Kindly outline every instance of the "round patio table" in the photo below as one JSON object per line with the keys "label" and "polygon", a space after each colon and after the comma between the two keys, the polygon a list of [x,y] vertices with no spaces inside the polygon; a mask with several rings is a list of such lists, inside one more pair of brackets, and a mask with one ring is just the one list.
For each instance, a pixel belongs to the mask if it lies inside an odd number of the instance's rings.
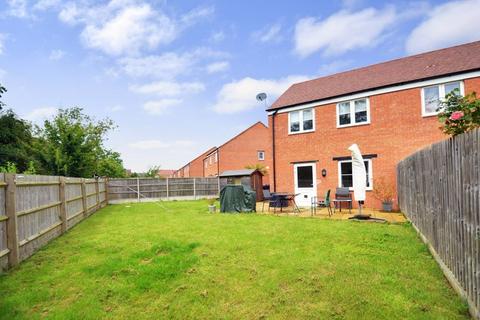
{"label": "round patio table", "polygon": [[288,193],[284,192],[277,192],[271,194],[273,199],[272,198],[271,204],[270,206],[274,207],[274,212],[277,207],[279,207],[281,212],[283,212],[283,207],[288,207],[290,202],[292,203],[294,213],[299,213],[300,211],[295,201],[295,197],[299,195],[299,194]]}

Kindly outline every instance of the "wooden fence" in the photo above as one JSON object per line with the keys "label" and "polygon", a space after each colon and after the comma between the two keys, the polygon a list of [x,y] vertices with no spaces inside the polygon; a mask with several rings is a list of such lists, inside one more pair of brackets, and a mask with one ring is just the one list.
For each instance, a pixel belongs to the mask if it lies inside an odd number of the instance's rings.
{"label": "wooden fence", "polygon": [[115,203],[129,201],[139,201],[137,202],[159,199],[172,200],[181,199],[185,200],[190,199],[206,198],[218,196],[219,188],[219,178],[130,178],[124,178],[120,179],[110,179],[108,182],[108,197],[110,203]]}
{"label": "wooden fence", "polygon": [[399,163],[397,167],[398,199],[401,210],[406,214],[429,247],[455,289],[467,299],[473,316],[480,319],[480,168],[480,130],[476,130],[433,145],[410,156]]}
{"label": "wooden fence", "polygon": [[36,250],[44,245],[50,240],[59,236],[79,222],[107,204],[106,179],[93,179],[71,178],[53,176],[0,174],[0,269],[5,269],[16,265],[33,254]]}

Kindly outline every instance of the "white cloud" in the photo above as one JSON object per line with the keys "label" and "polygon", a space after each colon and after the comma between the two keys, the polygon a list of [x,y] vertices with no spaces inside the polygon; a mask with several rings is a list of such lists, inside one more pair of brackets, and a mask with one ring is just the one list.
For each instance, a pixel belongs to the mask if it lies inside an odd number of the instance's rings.
{"label": "white cloud", "polygon": [[252,39],[253,39],[258,42],[262,43],[275,42],[279,42],[282,40],[281,29],[281,25],[277,23],[260,30],[257,31],[252,34]]}
{"label": "white cloud", "polygon": [[160,96],[176,96],[188,94],[201,92],[205,90],[205,84],[198,82],[186,82],[164,81],[158,81],[143,85],[133,85],[129,87],[130,91],[141,94],[154,94]]}
{"label": "white cloud", "polygon": [[30,121],[35,122],[39,122],[51,117],[56,114],[58,109],[54,107],[44,107],[40,108],[34,109],[22,117]]}
{"label": "white cloud", "polygon": [[182,54],[171,52],[164,53],[160,55],[153,55],[141,57],[128,57],[120,59],[119,63],[121,67],[127,75],[135,77],[152,77],[164,79],[172,79],[180,75],[191,72],[195,65],[202,60],[216,58],[225,58],[227,55],[223,52],[216,51],[206,48],[198,48],[198,49]]}
{"label": "white cloud", "polygon": [[128,144],[131,148],[143,150],[162,149],[170,148],[175,147],[184,147],[191,146],[193,145],[193,141],[189,140],[178,140],[171,142],[166,142],[159,140],[154,139],[152,140],[142,140]]}
{"label": "white cloud", "polygon": [[480,40],[480,30],[479,26],[480,16],[480,0],[466,0],[464,1],[455,1],[446,3],[435,7],[429,12],[428,17],[413,30],[409,36],[406,43],[406,49],[407,53],[411,54],[433,50],[458,44]]}
{"label": "white cloud", "polygon": [[354,49],[368,47],[374,45],[379,42],[383,34],[396,20],[396,12],[393,6],[389,6],[384,9],[380,10],[373,8],[368,8],[355,12],[351,12],[346,10],[342,10],[322,20],[311,17],[303,18],[298,21],[295,27],[295,51],[299,56],[304,57],[312,54],[317,51],[322,51],[325,56],[330,56],[339,55]]}
{"label": "white cloud", "polygon": [[62,59],[65,55],[65,52],[63,50],[57,49],[51,51],[49,57],[50,60],[58,60]]}
{"label": "white cloud", "polygon": [[217,43],[223,41],[225,38],[226,37],[223,31],[217,31],[219,32],[214,32],[210,37],[210,41],[213,42]]}
{"label": "white cloud", "polygon": [[45,10],[56,7],[61,4],[61,0],[40,0],[32,7],[36,10]]}
{"label": "white cloud", "polygon": [[147,76],[152,76],[160,78],[173,78],[189,69],[193,65],[194,61],[187,55],[181,55],[171,52],[170,52],[159,55],[136,58],[129,57],[120,59],[119,63],[126,74],[136,77]]}
{"label": "white cloud", "polygon": [[81,35],[82,39],[87,47],[98,49],[110,55],[116,55],[136,53],[145,48],[150,49],[156,48],[160,44],[168,43],[175,39],[177,31],[175,25],[171,19],[165,15],[154,10],[147,4],[136,6],[129,6],[116,11],[113,17],[102,22],[87,24]]}
{"label": "white cloud", "polygon": [[181,23],[182,21],[184,27],[192,25],[198,22],[198,21],[211,16],[214,14],[215,10],[213,6],[210,6],[206,7],[199,7],[192,10],[181,17]]}
{"label": "white cloud", "polygon": [[29,16],[27,8],[27,4],[28,4],[26,0],[7,0],[7,5],[8,7],[7,14],[18,18],[28,18]]}
{"label": "white cloud", "polygon": [[279,96],[290,86],[294,83],[304,81],[308,79],[306,76],[289,76],[287,77],[275,80],[269,79],[256,79],[248,77],[225,84],[217,94],[217,100],[212,109],[218,113],[235,113],[253,109],[259,107],[263,108],[265,106],[254,99],[258,93],[263,92],[267,93],[268,97],[268,101],[273,101]]}
{"label": "white cloud", "polygon": [[214,7],[203,7],[197,8],[177,18],[166,14],[146,1],[138,0],[111,0],[104,5],[90,5],[86,2],[70,2],[63,6],[59,13],[59,19],[68,25],[82,25],[81,39],[86,47],[96,49],[113,56],[138,54],[144,50],[153,50],[161,45],[168,44],[175,40],[182,31],[214,13]]}
{"label": "white cloud", "polygon": [[149,101],[145,103],[143,107],[146,112],[150,114],[157,115],[161,115],[167,113],[168,110],[173,107],[182,103],[181,99],[173,99],[168,98],[170,99],[162,99],[153,101]]}
{"label": "white cloud", "polygon": [[221,61],[219,62],[215,62],[208,65],[207,65],[206,69],[209,74],[221,72],[225,71],[229,69],[230,65],[228,61]]}

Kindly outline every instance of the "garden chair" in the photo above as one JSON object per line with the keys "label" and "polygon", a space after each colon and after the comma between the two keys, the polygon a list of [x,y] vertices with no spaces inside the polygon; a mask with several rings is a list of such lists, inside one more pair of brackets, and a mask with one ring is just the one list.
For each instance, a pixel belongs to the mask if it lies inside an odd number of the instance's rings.
{"label": "garden chair", "polygon": [[349,212],[350,214],[351,212],[353,202],[352,197],[350,191],[348,187],[342,187],[340,188],[336,188],[335,199],[333,200],[334,204],[334,211],[335,213],[335,209],[339,208],[341,213],[342,205],[345,204],[348,206]]}
{"label": "garden chair", "polygon": [[263,195],[262,208],[262,212],[264,212],[264,208],[265,202],[268,202],[269,204],[269,211],[270,209],[270,203],[273,198],[274,198],[272,194],[271,194],[269,189],[263,189]]}
{"label": "garden chair", "polygon": [[317,207],[323,208],[327,208],[329,216],[333,215],[332,214],[331,203],[330,195],[331,191],[329,188],[326,193],[324,199],[320,199],[319,200],[317,196],[312,197],[311,208],[311,213],[312,215],[316,215],[316,211]]}

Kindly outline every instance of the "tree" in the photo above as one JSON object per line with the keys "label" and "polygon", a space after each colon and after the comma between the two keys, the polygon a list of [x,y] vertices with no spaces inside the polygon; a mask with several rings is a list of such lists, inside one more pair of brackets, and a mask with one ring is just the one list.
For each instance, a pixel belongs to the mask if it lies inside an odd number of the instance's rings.
{"label": "tree", "polygon": [[[5,87],[2,86],[2,84],[0,84],[0,98],[1,98],[3,94],[7,91]],[[2,109],[6,104],[4,103],[0,100],[0,110],[2,110]]]}
{"label": "tree", "polygon": [[84,114],[82,109],[78,107],[67,109],[60,109],[58,113],[53,120],[45,120],[43,128],[36,126],[36,133],[38,137],[35,141],[36,154],[42,166],[49,174],[79,177],[91,177],[97,174],[107,175],[112,174],[118,175],[119,167],[123,168],[119,154],[106,149],[103,144],[107,133],[116,127],[110,119],[96,121]]}
{"label": "tree", "polygon": [[447,94],[445,101],[441,102],[440,108],[436,111],[440,111],[437,117],[442,124],[441,128],[443,132],[454,136],[480,127],[480,100],[474,92],[465,96],[460,96],[457,88],[451,93]]}
{"label": "tree", "polygon": [[145,177],[153,177],[151,178],[159,177],[159,173],[160,167],[159,165],[153,165],[155,166],[151,166],[145,174]]}
{"label": "tree", "polygon": [[266,175],[268,174],[268,170],[266,166],[262,164],[258,163],[253,165],[248,165],[244,167],[247,169],[254,169],[259,171],[262,175]]}
{"label": "tree", "polygon": [[110,150],[106,150],[104,154],[100,159],[98,163],[97,169],[96,171],[99,176],[105,176],[113,178],[122,178],[126,176],[125,170],[123,166],[123,162],[121,158],[119,153]]}
{"label": "tree", "polygon": [[0,110],[0,166],[6,166],[8,162],[15,164],[18,170],[22,172],[27,169],[29,160],[32,161],[32,145],[33,141],[31,124],[19,118],[13,111],[8,109],[9,110]]}

